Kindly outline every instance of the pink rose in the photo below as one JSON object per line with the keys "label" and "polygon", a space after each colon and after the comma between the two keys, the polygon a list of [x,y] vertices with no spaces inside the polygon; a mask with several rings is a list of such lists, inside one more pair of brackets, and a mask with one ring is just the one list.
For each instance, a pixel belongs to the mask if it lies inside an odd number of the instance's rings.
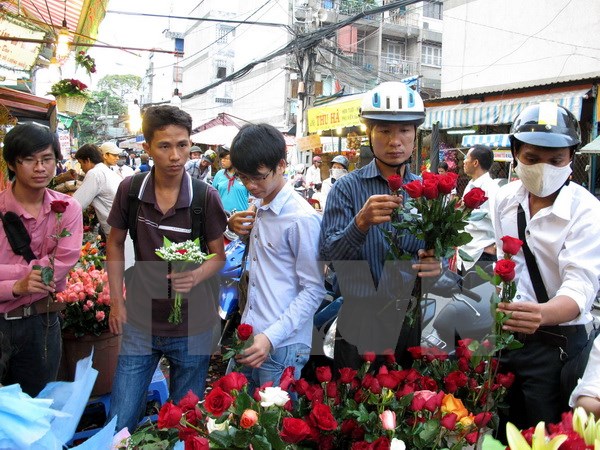
{"label": "pink rose", "polygon": [[388,410],[384,410],[379,416],[382,424],[382,428],[385,430],[394,430],[396,427],[396,416],[395,412]]}
{"label": "pink rose", "polygon": [[95,315],[95,319],[99,322],[103,321],[105,318],[105,312],[103,311],[97,311]]}

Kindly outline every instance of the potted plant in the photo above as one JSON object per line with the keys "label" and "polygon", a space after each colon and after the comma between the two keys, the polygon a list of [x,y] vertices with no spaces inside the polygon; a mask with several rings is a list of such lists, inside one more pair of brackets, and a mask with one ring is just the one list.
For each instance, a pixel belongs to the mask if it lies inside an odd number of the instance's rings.
{"label": "potted plant", "polygon": [[107,273],[101,266],[103,258],[99,256],[101,243],[99,239],[91,238],[83,245],[79,262],[75,268],[68,274],[66,290],[56,294],[57,301],[65,304],[66,308],[62,311],[63,347],[66,374],[71,380],[74,376],[77,361],[89,355],[94,348],[93,365],[99,372],[92,395],[103,395],[111,390],[112,380],[117,361],[119,348],[119,337],[110,333],[108,323],[110,311],[110,294]]}
{"label": "potted plant", "polygon": [[88,86],[82,82],[76,79],[62,79],[51,86],[50,94],[55,96],[58,110],[61,111],[76,115],[81,113],[90,97],[89,91],[87,90]]}

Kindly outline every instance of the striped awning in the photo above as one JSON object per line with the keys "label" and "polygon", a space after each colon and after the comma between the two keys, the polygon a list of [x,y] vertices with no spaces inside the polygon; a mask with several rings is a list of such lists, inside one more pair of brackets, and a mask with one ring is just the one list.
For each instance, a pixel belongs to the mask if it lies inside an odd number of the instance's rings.
{"label": "striped awning", "polygon": [[470,147],[478,144],[498,148],[502,147],[506,148],[510,148],[510,140],[508,134],[499,134],[477,135],[466,135],[462,137],[462,141],[461,143],[462,147]]}
{"label": "striped awning", "polygon": [[553,101],[563,106],[573,113],[579,121],[580,118],[583,98],[589,91],[588,89],[579,90],[502,100],[434,107],[427,108],[425,121],[421,128],[427,130],[431,129],[433,123],[439,122],[441,129],[468,127],[479,125],[489,125],[510,124],[525,107],[543,101]]}

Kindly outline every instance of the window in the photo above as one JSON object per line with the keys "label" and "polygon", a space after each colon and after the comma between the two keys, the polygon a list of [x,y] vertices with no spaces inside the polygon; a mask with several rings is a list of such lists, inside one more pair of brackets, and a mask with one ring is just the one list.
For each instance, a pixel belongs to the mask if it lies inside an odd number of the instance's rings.
{"label": "window", "polygon": [[435,19],[442,20],[443,18],[443,3],[438,1],[431,1],[429,2],[425,2],[423,6],[423,16]]}
{"label": "window", "polygon": [[217,27],[217,42],[223,44],[227,44],[229,41],[229,37],[233,35],[234,31],[234,27],[219,24]]}
{"label": "window", "polygon": [[423,44],[422,49],[421,60],[422,64],[430,65],[434,66],[441,67],[442,57],[442,50],[440,46],[427,45]]}
{"label": "window", "polygon": [[227,75],[227,65],[225,61],[221,60],[217,60],[215,61],[216,71],[216,78],[221,79],[226,77]]}

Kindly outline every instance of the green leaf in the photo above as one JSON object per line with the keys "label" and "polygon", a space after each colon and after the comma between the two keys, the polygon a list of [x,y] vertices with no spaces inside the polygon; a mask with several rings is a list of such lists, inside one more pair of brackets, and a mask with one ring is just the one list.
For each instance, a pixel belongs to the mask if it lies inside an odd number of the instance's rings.
{"label": "green leaf", "polygon": [[244,410],[251,408],[253,400],[246,391],[240,392],[235,400],[236,414],[241,416]]}
{"label": "green leaf", "polygon": [[168,247],[172,244],[170,240],[165,236],[163,236],[163,245],[164,247]]}
{"label": "green leaf", "polygon": [[235,434],[233,439],[233,443],[236,448],[247,448],[250,442],[253,437],[253,433],[249,430],[239,429]]}
{"label": "green leaf", "polygon": [[65,228],[64,227],[58,236],[60,238],[62,238],[71,236],[71,233]]}
{"label": "green leaf", "polygon": [[[475,265],[475,269],[478,276],[484,280],[490,282],[491,282],[492,278],[483,268],[478,265]],[[460,254],[460,249],[459,252]],[[462,259],[462,254],[461,257]]]}
{"label": "green leaf", "polygon": [[234,435],[230,435],[228,431],[224,430],[215,430],[208,435],[209,440],[219,446],[218,448],[227,449],[231,448],[231,445],[233,441]]}
{"label": "green leaf", "polygon": [[[458,253],[460,257],[463,261],[469,262],[473,262],[474,261],[472,257],[466,253],[463,249],[459,248],[458,251]],[[476,268],[478,268],[477,265]],[[478,273],[479,275],[479,272]]]}
{"label": "green leaf", "polygon": [[438,420],[428,420],[424,425],[423,429],[420,432],[418,436],[426,442],[429,442],[436,438],[440,427]]}
{"label": "green leaf", "polygon": [[54,270],[50,267],[42,267],[41,270],[41,277],[42,281],[45,285],[49,285],[53,280],[54,276]]}
{"label": "green leaf", "polygon": [[269,442],[265,436],[259,435],[254,435],[251,441],[252,447],[255,450],[271,450],[272,448],[271,444]]}

